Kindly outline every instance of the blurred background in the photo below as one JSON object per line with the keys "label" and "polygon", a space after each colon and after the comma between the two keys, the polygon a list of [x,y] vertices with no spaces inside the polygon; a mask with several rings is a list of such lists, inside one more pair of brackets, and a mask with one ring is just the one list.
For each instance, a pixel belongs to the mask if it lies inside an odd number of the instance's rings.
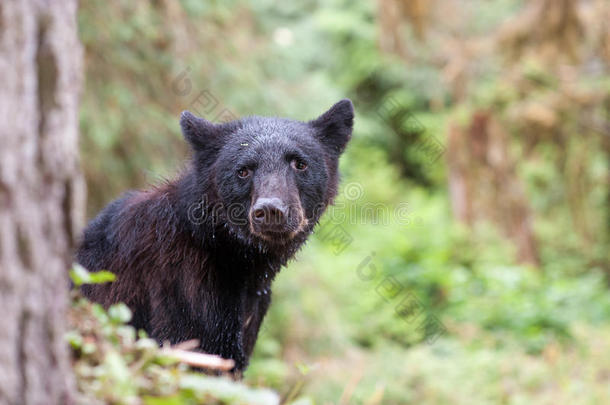
{"label": "blurred background", "polygon": [[80,3],[78,32],[85,48],[85,81],[80,114],[82,160],[88,186],[88,218],[128,188],[143,188],[176,175],[189,155],[178,126],[180,112],[187,109],[212,121],[224,121],[247,115],[274,115],[306,120],[315,118],[343,96],[351,98],[357,111],[353,138],[341,163],[343,177],[340,197],[296,260],[276,278],[273,305],[266,319],[246,379],[251,385],[275,388],[287,401],[299,397],[320,404],[529,404],[601,404],[610,398],[610,3],[605,0],[411,0],[274,2],[270,1],[124,0],[112,2],[87,0]]}

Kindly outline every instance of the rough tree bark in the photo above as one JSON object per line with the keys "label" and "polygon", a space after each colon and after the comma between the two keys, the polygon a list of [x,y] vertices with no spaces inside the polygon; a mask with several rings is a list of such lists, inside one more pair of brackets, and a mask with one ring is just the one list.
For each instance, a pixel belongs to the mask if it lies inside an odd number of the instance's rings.
{"label": "rough tree bark", "polygon": [[84,184],[79,170],[77,141],[78,131],[78,97],[81,81],[82,50],[77,37],[76,14],[78,0],[1,0],[0,5],[0,308],[2,312],[2,326],[0,330],[0,404],[68,404],[73,402],[73,388],[68,351],[64,339],[68,291],[67,269],[71,261],[71,249],[83,216]]}

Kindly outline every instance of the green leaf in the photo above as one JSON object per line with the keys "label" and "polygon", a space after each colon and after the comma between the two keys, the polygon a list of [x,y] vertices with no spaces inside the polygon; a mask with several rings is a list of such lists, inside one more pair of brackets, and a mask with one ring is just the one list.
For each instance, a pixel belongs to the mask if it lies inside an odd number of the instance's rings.
{"label": "green leaf", "polygon": [[116,277],[114,273],[108,271],[102,270],[95,272],[90,272],[82,266],[76,263],[75,263],[69,273],[71,279],[75,286],[79,287],[84,284],[98,284],[115,281]]}
{"label": "green leaf", "polygon": [[115,281],[116,277],[117,276],[113,273],[108,271],[102,270],[103,271],[93,272],[95,273],[90,273],[90,284],[101,284],[103,283]]}
{"label": "green leaf", "polygon": [[170,397],[153,397],[147,396],[143,397],[144,404],[149,405],[182,405],[185,403],[183,400],[181,395],[174,395]]}
{"label": "green leaf", "polygon": [[111,321],[115,323],[126,323],[131,320],[132,314],[129,308],[123,303],[119,303],[111,306],[108,310],[108,314]]}
{"label": "green leaf", "polygon": [[65,336],[66,339],[69,343],[72,348],[77,349],[81,348],[83,344],[83,340],[82,336],[78,331],[74,330],[67,332]]}

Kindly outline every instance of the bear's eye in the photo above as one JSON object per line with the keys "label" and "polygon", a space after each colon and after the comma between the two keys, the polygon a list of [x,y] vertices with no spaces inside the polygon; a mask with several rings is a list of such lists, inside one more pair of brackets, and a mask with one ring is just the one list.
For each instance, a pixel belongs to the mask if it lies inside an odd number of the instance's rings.
{"label": "bear's eye", "polygon": [[242,178],[246,178],[250,176],[251,174],[251,170],[245,167],[241,168],[237,171],[237,173],[238,177]]}
{"label": "bear's eye", "polygon": [[291,166],[295,169],[299,171],[303,171],[307,169],[307,163],[302,160],[298,159],[295,159],[291,161]]}

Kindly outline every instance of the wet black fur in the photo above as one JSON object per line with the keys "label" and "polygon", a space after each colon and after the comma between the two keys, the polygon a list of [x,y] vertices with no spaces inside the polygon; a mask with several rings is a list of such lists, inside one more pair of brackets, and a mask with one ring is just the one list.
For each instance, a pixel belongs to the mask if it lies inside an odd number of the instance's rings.
{"label": "wet black fur", "polygon": [[[114,272],[118,279],[113,283],[82,287],[85,295],[107,306],[117,302],[125,302],[135,313],[131,324],[144,330],[159,342],[176,343],[192,339],[199,340],[199,350],[235,360],[237,372],[245,368],[254,346],[260,325],[270,304],[270,286],[276,274],[304,243],[324,210],[336,195],[338,176],[337,169],[338,159],[351,136],[354,108],[349,100],[342,100],[317,119],[308,123],[277,118],[251,117],[224,124],[212,124],[185,111],[181,118],[182,131],[193,150],[193,158],[184,174],[177,180],[147,191],[131,191],[108,205],[87,227],[76,258],[79,263],[92,271],[104,269]],[[255,196],[270,192],[279,193],[288,204],[303,213],[307,221],[293,238],[265,239],[251,232],[248,214]],[[307,170],[301,172],[293,169],[290,162],[297,158],[307,163]],[[245,166],[253,175],[243,180],[236,173]],[[299,225],[296,216],[291,226],[295,229]]]}

